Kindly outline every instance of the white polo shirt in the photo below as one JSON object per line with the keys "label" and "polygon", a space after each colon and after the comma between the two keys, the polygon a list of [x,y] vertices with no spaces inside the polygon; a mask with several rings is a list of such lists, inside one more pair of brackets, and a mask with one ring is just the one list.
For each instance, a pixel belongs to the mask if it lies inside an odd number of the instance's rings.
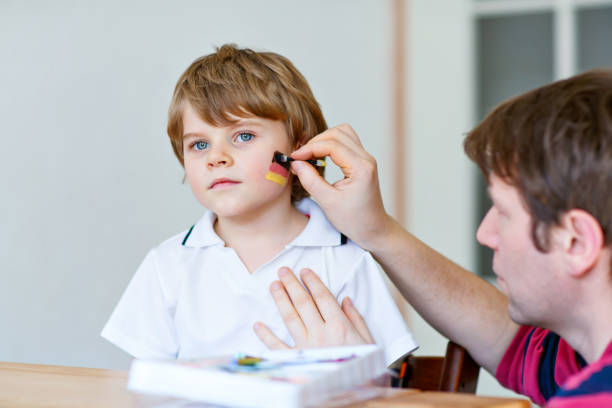
{"label": "white polo shirt", "polygon": [[269,290],[270,283],[276,279],[279,267],[287,266],[296,273],[305,266],[315,271],[339,301],[348,295],[363,316],[377,344],[384,347],[388,364],[416,348],[416,344],[387,288],[377,265],[370,254],[348,240],[331,225],[318,205],[309,199],[303,199],[296,207],[310,218],[304,230],[277,255],[252,273],[248,271],[232,248],[226,247],[212,227],[216,216],[210,210],[189,230],[171,238],[149,252],[135,274],[101,333],[103,337],[137,358],[173,358],[188,359],[248,352],[255,355],[267,349],[251,328],[256,321],[263,321],[282,340],[291,345],[293,341],[281,318]]}

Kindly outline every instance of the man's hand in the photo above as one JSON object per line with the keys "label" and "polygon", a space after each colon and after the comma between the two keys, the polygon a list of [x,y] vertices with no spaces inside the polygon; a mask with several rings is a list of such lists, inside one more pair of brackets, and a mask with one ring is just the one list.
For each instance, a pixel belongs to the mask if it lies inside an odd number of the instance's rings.
{"label": "man's hand", "polygon": [[[371,249],[376,239],[386,235],[389,225],[394,222],[384,209],[379,184],[376,161],[363,147],[355,131],[347,123],[329,129],[315,137],[291,155],[296,161],[291,162],[291,169],[298,177],[302,185],[322,208],[328,218],[335,227],[365,249]],[[331,185],[317,173],[315,169],[307,163],[299,160],[328,156],[343,172],[344,178]]]}
{"label": "man's hand", "polygon": [[[280,280],[271,283],[270,290],[283,319],[295,343],[295,348],[304,348],[375,343],[362,317],[352,304],[349,298],[344,299],[341,308],[332,294],[315,273],[308,269],[303,269],[300,274],[301,278],[311,295],[304,288],[293,273],[287,268],[281,268],[278,273]],[[253,327],[256,334],[263,343],[271,349],[290,348],[283,342],[266,326],[258,321]]]}

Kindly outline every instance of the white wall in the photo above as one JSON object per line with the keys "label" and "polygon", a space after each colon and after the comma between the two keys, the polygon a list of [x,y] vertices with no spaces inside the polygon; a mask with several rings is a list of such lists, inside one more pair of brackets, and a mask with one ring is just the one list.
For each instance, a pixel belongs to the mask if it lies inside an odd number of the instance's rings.
{"label": "white wall", "polygon": [[[290,58],[310,82],[329,123],[351,122],[376,157],[386,158],[389,147],[385,140],[390,133],[389,112],[390,35],[388,2],[344,0],[326,1],[184,1],[179,3],[162,1],[48,2],[0,2],[0,119],[3,143],[0,152],[0,177],[3,183],[0,204],[0,328],[0,360],[99,367],[126,368],[128,357],[98,336],[100,330],[147,250],[171,235],[189,227],[202,212],[186,185],[181,185],[182,173],[165,134],[167,107],[178,75],[197,57],[212,52],[214,46],[228,42],[278,52]],[[391,202],[388,170],[381,159],[384,195]]]}
{"label": "white wall", "polygon": [[[464,135],[473,125],[472,43],[470,17],[468,8],[469,0],[449,2],[442,0],[412,0],[408,15],[409,38],[408,55],[408,107],[409,129],[408,140],[409,164],[409,204],[408,229],[426,243],[454,261],[470,270],[474,267],[474,179],[473,166],[463,153],[462,142]],[[417,339],[421,345],[420,354],[443,354],[447,339],[434,335],[430,328],[415,313],[412,322]]]}
{"label": "white wall", "polygon": [[[425,242],[446,256],[469,270],[475,270],[475,231],[478,220],[475,219],[476,177],[480,177],[477,167],[469,161],[463,152],[462,142],[466,132],[475,125],[474,100],[475,96],[473,27],[470,10],[470,0],[411,0],[407,14],[409,31],[408,60],[408,78],[409,156],[409,230]],[[416,354],[425,355],[443,355],[448,341],[427,324],[416,312],[412,311],[410,323],[420,347]],[[515,396],[516,394],[501,387],[493,377],[482,368],[477,390],[477,394]]]}

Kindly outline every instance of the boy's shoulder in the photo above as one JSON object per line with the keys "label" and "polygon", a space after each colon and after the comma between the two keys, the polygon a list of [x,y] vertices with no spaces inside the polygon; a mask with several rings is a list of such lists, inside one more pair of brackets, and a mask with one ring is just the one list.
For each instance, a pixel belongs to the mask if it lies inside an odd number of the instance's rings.
{"label": "boy's shoulder", "polygon": [[158,256],[166,256],[179,255],[188,252],[193,248],[207,245],[222,244],[221,239],[214,233],[213,224],[215,217],[213,213],[207,210],[203,216],[198,221],[182,231],[168,238],[152,249]]}
{"label": "boy's shoulder", "polygon": [[178,233],[166,239],[153,248],[155,251],[164,253],[175,250],[184,248],[186,240],[189,236],[197,224],[195,223]]}

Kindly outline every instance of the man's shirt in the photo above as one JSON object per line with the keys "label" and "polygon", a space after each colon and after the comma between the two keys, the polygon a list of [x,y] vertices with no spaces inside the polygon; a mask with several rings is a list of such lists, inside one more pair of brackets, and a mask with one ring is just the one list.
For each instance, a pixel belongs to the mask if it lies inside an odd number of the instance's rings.
{"label": "man's shirt", "polygon": [[601,357],[590,365],[561,338],[549,330],[522,325],[498,366],[496,376],[501,384],[532,399],[536,403],[551,408],[574,407],[595,407],[612,406],[612,341],[607,347]]}

